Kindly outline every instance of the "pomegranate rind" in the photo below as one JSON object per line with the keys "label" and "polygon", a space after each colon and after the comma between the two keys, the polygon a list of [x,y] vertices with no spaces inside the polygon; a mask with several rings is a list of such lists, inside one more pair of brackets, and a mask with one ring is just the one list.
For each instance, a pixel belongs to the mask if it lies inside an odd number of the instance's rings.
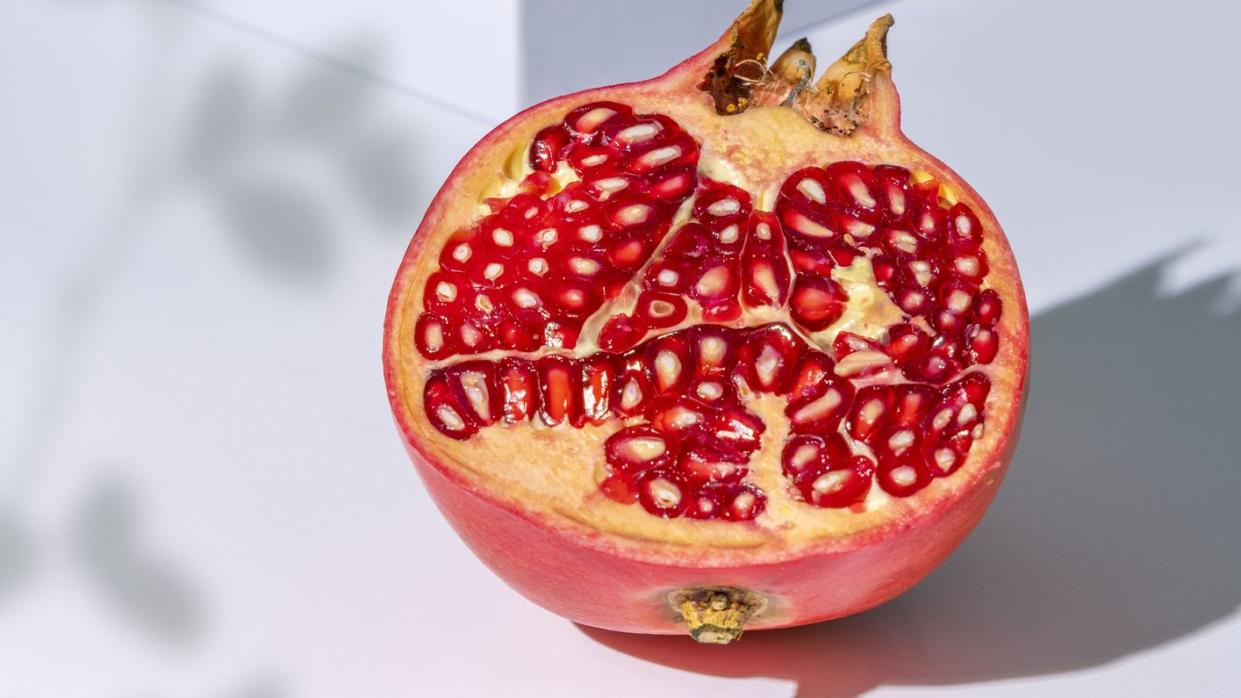
{"label": "pomegranate rind", "polygon": [[[398,269],[385,317],[383,363],[390,404],[407,449],[429,491],[454,528],[488,566],[522,593],[558,614],[598,627],[641,632],[679,632],[684,629],[659,600],[675,588],[716,583],[748,588],[770,596],[771,608],[750,627],[782,627],[847,615],[877,605],[907,589],[947,556],[981,518],[1005,474],[1018,434],[1028,363],[1028,315],[1017,266],[996,218],[977,193],[947,166],[907,140],[899,130],[900,99],[887,73],[872,81],[867,121],[847,138],[820,132],[789,110],[762,106],[725,119],[714,114],[709,97],[694,88],[709,64],[730,43],[728,33],[720,41],[652,81],[587,90],[535,105],[498,126],[464,156],[433,200]],[[478,218],[481,198],[511,156],[541,129],[582,103],[603,99],[625,102],[639,111],[666,113],[745,175],[749,192],[775,185],[801,167],[851,159],[897,165],[931,174],[973,209],[988,232],[983,248],[991,263],[990,281],[1005,308],[997,327],[1004,339],[988,373],[992,383],[984,435],[975,442],[964,465],[952,477],[937,479],[917,495],[868,512],[821,510],[803,505],[804,517],[833,517],[831,527],[764,527],[712,521],[656,519],[631,506],[626,516],[599,496],[541,500],[478,464],[498,458],[520,468],[519,450],[546,460],[550,449],[560,454],[565,466],[587,472],[608,432],[597,427],[553,432],[528,428],[482,434],[466,446],[437,432],[425,419],[421,396],[431,366],[414,348],[413,329],[421,308],[424,281],[437,265],[439,248],[456,231]],[[772,502],[763,516],[773,516],[781,503]]]}

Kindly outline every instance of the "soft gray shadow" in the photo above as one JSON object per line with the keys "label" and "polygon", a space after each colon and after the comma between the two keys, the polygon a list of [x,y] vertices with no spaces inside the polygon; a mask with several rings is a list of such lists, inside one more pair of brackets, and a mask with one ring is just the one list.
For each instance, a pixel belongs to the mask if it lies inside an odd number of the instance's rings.
{"label": "soft gray shadow", "polygon": [[220,698],[286,698],[291,694],[284,683],[272,676],[260,675],[239,684],[235,687],[220,695]]}
{"label": "soft gray shadow", "polygon": [[36,556],[32,533],[22,520],[12,512],[0,507],[0,609],[27,582],[35,568]]}
{"label": "soft gray shadow", "polygon": [[[332,276],[347,241],[346,221],[355,213],[371,223],[370,228],[393,235],[406,234],[413,228],[429,188],[415,163],[416,136],[409,125],[396,125],[378,115],[374,104],[382,88],[354,73],[306,60],[283,90],[268,90],[233,61],[219,63],[201,84],[178,148],[183,177],[195,186],[218,213],[224,231],[256,268],[277,278],[308,284],[320,284]],[[345,63],[361,70],[373,61],[374,42],[356,41],[336,51]],[[306,176],[315,169],[327,174],[325,179]]]}
{"label": "soft gray shadow", "polygon": [[855,695],[876,686],[958,684],[1063,672],[1095,666],[1164,644],[1233,615],[1241,601],[1241,512],[1235,501],[1241,486],[1241,427],[1241,313],[1211,313],[1228,279],[1215,279],[1176,296],[1162,298],[1156,290],[1165,259],[1130,274],[1095,293],[1035,317],[1033,325],[1031,392],[1021,445],[1007,481],[988,517],[955,555],[922,584],[894,602],[866,614],[810,627],[750,634],[734,647],[701,647],[684,638],[645,637],[581,628],[589,637],[625,653],[670,666],[713,675],[795,680],[801,697]]}
{"label": "soft gray shadow", "polygon": [[205,611],[203,595],[195,582],[172,560],[147,548],[148,542],[141,537],[140,504],[135,494],[124,481],[111,477],[98,481],[88,493],[74,522],[73,549],[85,577],[112,610],[132,627],[153,639],[175,647],[187,646],[198,640],[204,631]]}

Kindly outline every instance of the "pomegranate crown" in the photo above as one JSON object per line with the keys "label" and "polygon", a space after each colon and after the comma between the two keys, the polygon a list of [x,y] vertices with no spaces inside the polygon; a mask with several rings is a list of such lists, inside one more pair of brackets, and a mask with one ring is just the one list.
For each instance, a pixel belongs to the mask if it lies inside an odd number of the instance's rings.
{"label": "pomegranate crown", "polygon": [[725,35],[730,47],[717,56],[699,87],[713,98],[716,111],[722,115],[738,114],[753,106],[774,105],[790,107],[819,129],[840,135],[848,135],[866,120],[865,104],[871,81],[878,74],[891,72],[891,65],[886,56],[886,35],[894,20],[889,13],[873,21],[865,35],[815,81],[816,59],[807,38],[799,39],[772,62],[767,61],[782,15],[783,0],[754,0],[748,9],[738,16]]}

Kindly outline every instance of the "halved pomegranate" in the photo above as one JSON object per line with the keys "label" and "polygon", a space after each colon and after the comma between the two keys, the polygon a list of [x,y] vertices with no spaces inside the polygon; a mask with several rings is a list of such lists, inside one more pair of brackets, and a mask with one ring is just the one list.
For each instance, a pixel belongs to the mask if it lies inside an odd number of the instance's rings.
{"label": "halved pomegranate", "polygon": [[815,82],[815,59],[804,39],[767,65],[780,13],[779,0],[755,0],[717,43],[652,81],[587,91],[541,103],[499,126],[466,155],[435,198],[400,267],[387,309],[384,361],[390,400],[410,455],[440,508],[481,559],[518,591],[558,614],[591,626],[652,634],[689,630],[700,642],[728,642],[749,629],[799,625],[855,613],[897,596],[931,571],[979,521],[999,486],[1016,440],[1026,376],[1028,321],[1018,270],[999,224],[981,198],[957,175],[900,134],[898,99],[885,52],[886,16]]}

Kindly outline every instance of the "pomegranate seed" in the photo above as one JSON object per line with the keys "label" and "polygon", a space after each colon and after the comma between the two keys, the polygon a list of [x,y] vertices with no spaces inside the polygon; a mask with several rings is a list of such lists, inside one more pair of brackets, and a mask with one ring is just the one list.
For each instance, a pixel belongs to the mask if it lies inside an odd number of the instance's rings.
{"label": "pomegranate seed", "polygon": [[966,331],[966,339],[967,355],[971,364],[987,364],[992,362],[998,352],[998,334],[993,328],[976,325],[970,325]]}
{"label": "pomegranate seed", "polygon": [[877,478],[882,488],[891,495],[899,497],[910,496],[925,487],[932,480],[932,474],[925,464],[920,453],[911,452],[902,457],[880,458],[877,469]]}
{"label": "pomegranate seed", "polygon": [[[709,224],[712,229],[718,231],[731,224],[743,221],[749,216],[751,208],[751,198],[748,192],[735,186],[707,179],[703,179],[699,195],[696,199],[692,212],[693,218]],[[738,239],[731,242],[721,241],[725,244],[737,243]]]}
{"label": "pomegranate seed", "polygon": [[933,476],[942,477],[950,475],[963,465],[971,448],[973,439],[968,432],[960,432],[951,436],[930,442],[924,450],[923,456],[926,467]]}
{"label": "pomegranate seed", "polygon": [[[795,272],[824,276],[830,275],[831,270],[838,264],[828,252],[816,249],[808,250],[790,249],[790,259]],[[848,264],[841,264],[841,266],[848,266]]]}
{"label": "pomegranate seed", "polygon": [[873,182],[869,168],[859,162],[839,161],[827,166],[825,173],[830,185],[829,191],[833,199],[849,210],[855,212],[869,212],[875,210],[877,203],[872,192]]}
{"label": "pomegranate seed", "polygon": [[636,148],[626,157],[623,166],[624,172],[641,175],[664,170],[662,169],[696,162],[698,158],[698,146],[694,139],[683,133],[666,142],[652,142],[644,147]]}
{"label": "pomegranate seed", "polygon": [[689,502],[683,485],[668,477],[656,472],[647,474],[639,479],[638,490],[638,498],[641,504],[649,513],[666,518],[675,518],[681,516]]}
{"label": "pomegranate seed", "polygon": [[874,472],[874,462],[865,456],[858,455],[851,458],[845,463],[820,474],[813,478],[806,478],[799,487],[805,500],[819,507],[832,508],[841,508],[850,506],[864,500],[869,490]]}
{"label": "pomegranate seed", "polygon": [[843,314],[847,297],[843,290],[830,278],[799,275],[792,291],[791,303],[791,316],[800,325],[811,331],[818,331],[827,328]]}
{"label": "pomegranate seed", "polygon": [[[826,205],[827,201],[826,196],[826,191],[823,183],[817,179],[809,175],[797,181],[795,187],[796,191],[806,198],[807,203],[821,206]],[[797,179],[795,174],[790,180]]]}
{"label": "pomegranate seed", "polygon": [[893,289],[890,294],[900,308],[909,316],[917,316],[927,314],[932,309],[933,298],[929,292],[916,286]]}
{"label": "pomegranate seed", "polygon": [[890,228],[883,231],[881,238],[881,244],[886,251],[894,256],[907,258],[920,256],[923,251],[923,242],[912,232],[898,228]]}
{"label": "pomegranate seed", "polygon": [[617,432],[607,439],[604,445],[605,461],[616,471],[635,476],[653,469],[669,467],[675,461],[676,455],[665,436],[651,427],[643,425],[627,427]]}
{"label": "pomegranate seed", "polygon": [[673,200],[680,201],[694,190],[697,182],[695,166],[673,169],[668,172],[658,172],[648,175],[648,195],[664,201]]}
{"label": "pomegranate seed", "polygon": [[507,358],[500,362],[498,373],[498,387],[501,397],[504,421],[509,425],[527,421],[539,410],[540,404],[536,372],[532,363],[521,359]]}
{"label": "pomegranate seed", "polygon": [[711,482],[739,482],[748,472],[747,464],[750,454],[744,454],[726,449],[704,445],[693,445],[682,451],[677,462],[679,470],[689,483],[699,485]]}
{"label": "pomegranate seed", "polygon": [[681,392],[693,374],[693,369],[690,363],[687,339],[681,333],[659,337],[646,347],[646,356],[654,381],[656,393],[660,395]]}
{"label": "pomegranate seed", "polygon": [[440,267],[445,270],[463,272],[470,268],[469,262],[474,256],[474,243],[477,233],[472,230],[460,230],[453,234],[445,244],[440,255]]}
{"label": "pomegranate seed", "polygon": [[722,512],[723,493],[719,487],[703,487],[693,495],[685,511],[686,516],[697,519],[713,519],[719,517]]}
{"label": "pomegranate seed", "polygon": [[948,222],[948,243],[953,246],[977,250],[981,245],[983,237],[982,226],[973,212],[964,203],[956,203],[947,214]]}
{"label": "pomegranate seed", "polygon": [[623,314],[617,314],[608,319],[599,332],[598,343],[601,349],[614,352],[627,350],[637,345],[647,333],[648,329],[644,322]]}
{"label": "pomegranate seed", "polygon": [[872,268],[875,278],[881,286],[886,287],[896,279],[899,267],[895,260],[885,255],[878,255],[872,259]]}
{"label": "pomegranate seed", "polygon": [[682,438],[689,434],[702,432],[708,425],[710,408],[688,396],[678,395],[661,399],[656,402],[651,417],[651,424],[662,433]]}
{"label": "pomegranate seed", "polygon": [[794,435],[787,441],[781,457],[782,473],[798,486],[806,482],[813,480],[833,466],[845,463],[851,456],[851,451],[840,434],[830,434],[825,437],[812,434]]}
{"label": "pomegranate seed", "polygon": [[676,294],[645,291],[638,296],[634,313],[641,323],[651,328],[665,328],[677,325],[684,321],[688,312],[688,307],[685,301],[681,296]]}
{"label": "pomegranate seed", "polygon": [[607,251],[607,259],[613,267],[626,271],[635,270],[645,262],[650,253],[649,244],[643,235],[620,240]]}
{"label": "pomegranate seed", "polygon": [[786,326],[778,324],[764,327],[751,332],[738,351],[737,370],[753,391],[782,394],[787,391],[789,383],[794,377],[800,357],[806,348],[805,343]]}
{"label": "pomegranate seed", "polygon": [[582,360],[582,408],[581,412],[582,422],[573,426],[580,426],[587,421],[594,424],[601,424],[611,416],[612,398],[615,391],[616,369],[613,356],[606,354],[596,354]]}
{"label": "pomegranate seed", "polygon": [[1002,305],[997,293],[992,289],[985,289],[977,296],[973,310],[973,319],[981,325],[994,325],[999,319],[1001,315]]}
{"label": "pomegranate seed", "polygon": [[790,205],[780,213],[780,221],[787,232],[808,242],[821,241],[830,241],[839,239],[840,233],[829,226],[827,222],[820,220],[809,212]]}
{"label": "pomegranate seed", "polygon": [[736,332],[730,329],[716,325],[700,325],[689,329],[689,336],[695,367],[695,376],[699,378],[722,380],[726,379],[730,369],[735,364],[736,345],[739,338]]}
{"label": "pomegranate seed", "polygon": [[713,404],[725,400],[735,400],[729,385],[716,380],[695,380],[687,393],[706,404]]}
{"label": "pomegranate seed", "polygon": [[922,384],[906,384],[893,387],[893,404],[892,423],[901,427],[914,427],[918,426],[940,398],[941,392],[930,386]]}
{"label": "pomegranate seed", "polygon": [[569,112],[563,122],[577,141],[585,143],[596,143],[597,135],[601,127],[618,116],[622,118],[629,117],[632,113],[632,109],[626,105],[614,102],[595,102],[580,106]]}
{"label": "pomegranate seed", "polygon": [[736,297],[739,279],[733,268],[732,260],[722,260],[707,268],[689,290],[691,296],[705,306],[714,305]]}
{"label": "pomegranate seed", "polygon": [[473,353],[480,353],[490,350],[494,345],[494,338],[489,322],[483,322],[473,319],[466,319],[461,322],[457,332],[458,345],[464,350]]}
{"label": "pomegranate seed", "polygon": [[791,279],[788,264],[784,256],[785,245],[782,230],[772,215],[759,213],[751,217],[742,259],[742,298],[751,307],[767,306],[782,307],[787,300],[790,289]]}
{"label": "pomegranate seed", "polygon": [[501,348],[522,351],[535,351],[542,343],[541,331],[537,327],[533,329],[525,326],[515,320],[508,319],[501,322],[499,326],[498,336]]}
{"label": "pomegranate seed", "polygon": [[730,521],[750,521],[756,518],[765,509],[766,497],[761,491],[754,487],[742,484],[730,492],[731,500],[725,503],[722,508],[724,518]]}
{"label": "pomegranate seed", "polygon": [[795,433],[825,433],[835,430],[852,404],[854,393],[852,384],[844,380],[828,378],[809,394],[790,402],[785,411],[790,421],[790,428]]}
{"label": "pomegranate seed", "polygon": [[834,363],[828,355],[815,350],[810,350],[803,353],[795,376],[788,391],[790,399],[806,397],[815,392],[816,386],[830,376],[834,375]]}
{"label": "pomegranate seed", "polygon": [[619,473],[614,473],[604,478],[598,485],[602,493],[610,499],[622,504],[631,504],[638,501],[638,494],[637,483],[629,476]]}
{"label": "pomegranate seed", "polygon": [[925,430],[933,439],[944,433],[953,433],[963,430],[968,431],[981,420],[986,397],[990,389],[990,383],[984,374],[976,371],[965,374],[961,379],[943,387],[941,394],[942,398],[926,417]]}
{"label": "pomegranate seed", "polygon": [[442,372],[434,372],[429,377],[424,388],[424,405],[429,421],[439,431],[455,439],[466,439],[478,432],[479,427],[463,407],[454,391]]}
{"label": "pomegranate seed", "polygon": [[619,416],[625,417],[643,414],[654,396],[654,387],[652,383],[651,373],[641,355],[629,355],[619,361],[619,372],[615,382],[616,392],[611,401],[613,408]]}
{"label": "pomegranate seed", "polygon": [[536,135],[530,148],[529,161],[532,168],[537,171],[552,172],[556,169],[556,164],[570,140],[569,135],[560,123],[556,125],[545,128]]}
{"label": "pomegranate seed", "polygon": [[709,416],[708,429],[710,434],[724,444],[741,451],[749,452],[759,448],[760,439],[765,430],[765,424],[755,415],[739,407],[722,409]]}
{"label": "pomegranate seed", "polygon": [[640,147],[648,147],[661,142],[680,130],[674,125],[670,135],[664,123],[654,115],[642,115],[632,117],[611,119],[604,125],[602,134],[603,142],[624,152],[628,152]]}
{"label": "pomegranate seed", "polygon": [[875,376],[889,370],[893,367],[892,358],[882,351],[870,350],[853,352],[840,358],[835,364],[835,372],[837,376],[852,378],[861,378]]}
{"label": "pomegranate seed", "polygon": [[568,151],[568,160],[571,166],[579,175],[584,176],[590,174],[608,171],[612,171],[612,167],[620,157],[611,149],[604,147],[595,147],[576,144]]}
{"label": "pomegranate seed", "polygon": [[[948,218],[947,213],[939,207],[935,200],[939,196],[936,191],[931,201],[920,207],[913,217],[913,230],[926,241],[933,244],[941,243],[945,238],[948,225]],[[938,189],[938,184],[934,184],[935,188]]]}
{"label": "pomegranate seed", "polygon": [[949,380],[962,370],[965,353],[959,338],[949,335],[939,335],[932,340],[931,346],[920,362],[904,367],[906,375],[912,379],[937,384],[941,384]]}
{"label": "pomegranate seed", "polygon": [[416,348],[427,358],[433,360],[440,359],[455,353],[457,349],[455,336],[451,330],[448,321],[444,316],[430,313],[422,313],[416,322],[414,333]]}
{"label": "pomegranate seed", "polygon": [[849,434],[857,440],[873,445],[890,418],[894,408],[895,395],[888,386],[866,386],[858,391],[846,423]]}
{"label": "pomegranate seed", "polygon": [[981,249],[976,250],[965,250],[957,251],[945,260],[947,270],[952,274],[962,279],[975,283],[980,282],[989,272],[989,267],[985,253]]}
{"label": "pomegranate seed", "polygon": [[580,386],[580,370],[573,360],[558,356],[547,356],[538,360],[536,367],[538,372],[541,397],[540,417],[547,426],[555,426],[567,421],[571,423],[577,418],[581,408],[578,397],[581,393]]}
{"label": "pomegranate seed", "polygon": [[930,347],[931,339],[927,334],[918,328],[908,323],[903,323],[889,327],[886,351],[900,366],[913,363],[920,359]]}
{"label": "pomegranate seed", "polygon": [[900,167],[888,165],[879,165],[874,168],[875,194],[883,213],[882,221],[886,223],[893,223],[904,219],[910,211],[912,201],[909,184],[910,174],[908,170]]}
{"label": "pomegranate seed", "polygon": [[780,200],[799,201],[803,203],[817,207],[822,207],[828,204],[826,191],[829,184],[825,170],[821,167],[809,166],[794,172],[787,177],[781,189]]}
{"label": "pomegranate seed", "polygon": [[883,351],[883,346],[876,341],[849,331],[843,331],[838,333],[833,342],[833,351],[838,359],[855,352],[862,351]]}
{"label": "pomegranate seed", "polygon": [[444,374],[449,385],[453,390],[460,405],[469,418],[481,427],[495,423],[502,415],[502,396],[497,381],[495,366],[492,362],[475,360],[461,363],[445,369]]}

